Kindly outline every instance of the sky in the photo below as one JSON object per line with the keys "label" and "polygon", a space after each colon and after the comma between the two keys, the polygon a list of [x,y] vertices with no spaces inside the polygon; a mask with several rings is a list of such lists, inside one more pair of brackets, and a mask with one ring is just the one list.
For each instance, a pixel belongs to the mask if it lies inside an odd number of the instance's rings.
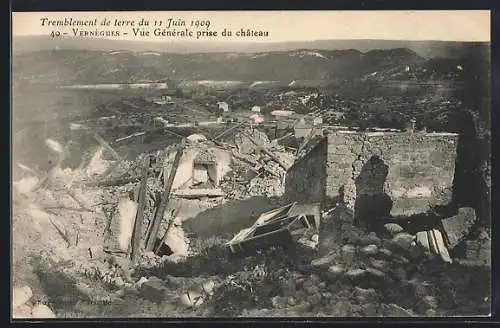
{"label": "sky", "polygon": [[[416,40],[475,41],[490,42],[490,12],[486,10],[464,11],[452,11],[447,11],[252,11],[210,11],[188,12],[184,11],[168,12],[34,12],[27,13],[13,12],[12,17],[13,36],[48,35],[55,29],[72,35],[72,27],[58,28],[41,25],[41,18],[52,20],[71,18],[75,20],[87,20],[96,19],[100,22],[107,17],[113,24],[115,19],[137,21],[143,18],[151,22],[148,28],[150,37],[135,37],[131,28],[110,26],[108,27],[96,26],[100,29],[117,30],[121,31],[121,37],[113,37],[122,40],[165,41],[165,37],[151,36],[154,29],[152,25],[154,20],[162,20],[164,26],[169,18],[185,20],[188,26],[192,20],[210,20],[210,30],[219,32],[219,36],[207,40],[228,41],[279,42],[325,40],[337,39]],[[234,33],[242,28],[269,32],[268,37],[258,38],[247,38],[237,37]],[[229,37],[221,38],[220,33],[225,28],[233,31],[233,35]],[[96,27],[79,27],[80,30],[96,30]],[[122,35],[126,30],[128,35]]]}

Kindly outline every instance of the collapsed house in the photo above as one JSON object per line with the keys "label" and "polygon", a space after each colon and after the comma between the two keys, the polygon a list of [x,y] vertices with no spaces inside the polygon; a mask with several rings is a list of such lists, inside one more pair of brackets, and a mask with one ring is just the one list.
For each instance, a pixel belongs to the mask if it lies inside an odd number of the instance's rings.
{"label": "collapsed house", "polygon": [[287,173],[286,186],[286,195],[292,199],[323,203],[327,200],[337,200],[341,198],[359,215],[368,208],[372,214],[376,208],[381,215],[406,216],[428,211],[429,206],[444,206],[451,202],[458,134],[448,133],[403,133],[336,131],[312,139],[304,149],[304,153]]}
{"label": "collapsed house", "polygon": [[458,135],[451,133],[435,133],[415,132],[411,129],[405,132],[376,132],[328,131],[323,135],[310,136],[294,164],[288,171],[285,183],[285,198],[292,201],[320,203],[324,209],[337,204],[343,204],[352,215],[353,224],[373,230],[390,222],[404,223],[416,226],[417,237],[414,242],[439,255],[447,262],[451,261],[447,251],[463,241],[476,220],[475,210],[471,208],[460,208],[457,215],[450,215],[450,208],[453,208],[453,188],[457,150]]}
{"label": "collapsed house", "polygon": [[[222,191],[218,189],[221,180],[231,169],[231,153],[226,150],[222,149],[199,142],[195,142],[185,149],[180,159],[176,174],[172,184],[172,189],[176,191],[176,196],[195,197],[204,193],[207,197],[212,194],[222,196]],[[175,154],[171,154],[168,158],[165,159],[164,166],[167,172],[172,166]],[[169,177],[167,174],[163,176],[165,184]]]}
{"label": "collapsed house", "polygon": [[[291,246],[288,253],[293,256],[307,254],[316,257],[307,268],[336,280],[338,276],[369,281],[391,274],[393,265],[384,265],[387,273],[380,271],[385,261],[377,258],[390,256],[392,247],[413,251],[415,243],[440,256],[445,262],[452,262],[448,250],[462,242],[475,219],[474,209],[461,208],[456,215],[436,219],[440,226],[410,234],[394,223],[383,225],[393,233],[391,241],[366,233],[338,244],[322,243],[332,235],[345,231],[330,228],[328,220],[339,220],[339,216],[329,215],[332,201],[343,203],[357,215],[369,220],[383,220],[384,216],[418,215],[426,210],[424,203],[445,206],[450,199],[453,181],[456,135],[451,134],[338,132],[313,138],[298,151],[298,159],[294,162],[295,157],[257,130],[247,129],[236,133],[231,144],[210,140],[202,135],[190,135],[179,145],[170,146],[153,154],[143,154],[131,162],[121,159],[105,141],[99,138],[101,146],[83,170],[59,169],[40,180],[27,178],[14,184],[19,194],[14,201],[18,210],[14,211],[17,230],[29,230],[37,226],[56,253],[64,254],[63,260],[74,259],[78,262],[78,274],[89,274],[91,268],[98,268],[96,275],[105,282],[121,288],[134,283],[127,270],[139,262],[145,266],[153,266],[162,261],[173,261],[193,255],[179,225],[180,219],[193,219],[193,212],[181,214],[185,203],[205,206],[201,211],[226,201],[265,195],[280,198],[285,206],[263,210],[250,227],[243,230],[225,245],[232,255],[253,254],[277,246]],[[216,223],[206,221],[202,228],[215,225],[214,234],[220,233],[219,227],[247,219],[255,219],[254,208],[250,211],[231,212],[230,218],[214,215]],[[154,291],[155,279],[142,277],[141,294],[164,299],[163,286]],[[488,247],[477,244],[468,246],[469,256],[489,257]],[[187,292],[180,301],[193,307],[198,294]],[[357,267],[349,268],[355,252],[366,261]],[[111,272],[107,265],[119,264],[126,274]],[[65,153],[63,147],[48,141],[49,148],[58,153]],[[266,192],[266,183],[279,186],[284,182],[284,195],[274,187]],[[14,247],[14,254],[19,263],[25,259],[19,247]],[[116,160],[104,160],[101,154],[108,151]],[[361,230],[349,225],[348,231]],[[67,243],[61,245],[61,237]]]}

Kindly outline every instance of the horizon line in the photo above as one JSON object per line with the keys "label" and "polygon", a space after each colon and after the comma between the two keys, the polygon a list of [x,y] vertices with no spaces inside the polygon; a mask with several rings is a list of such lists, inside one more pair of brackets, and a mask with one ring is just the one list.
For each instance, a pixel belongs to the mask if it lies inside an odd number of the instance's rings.
{"label": "horizon line", "polygon": [[[358,41],[381,42],[427,42],[431,43],[433,42],[437,43],[441,42],[452,43],[470,43],[491,44],[491,40],[487,41],[473,40],[468,41],[464,40],[427,39],[392,39],[386,38],[382,39],[372,38],[341,38],[301,40],[273,41],[256,41],[224,40],[216,39],[218,40],[184,40],[180,39],[174,40],[165,40],[161,41],[146,39],[121,39],[109,38],[89,37],[67,36],[59,36],[56,40],[78,40],[101,41],[112,41],[138,43],[155,43],[159,44],[164,43],[201,43],[205,44],[214,43],[241,44],[241,45],[248,44],[256,44],[260,45],[273,44],[300,43],[326,42],[339,41]],[[27,35],[11,35],[11,41],[15,41],[16,38],[28,38],[37,37],[51,39],[50,35],[39,34]]]}

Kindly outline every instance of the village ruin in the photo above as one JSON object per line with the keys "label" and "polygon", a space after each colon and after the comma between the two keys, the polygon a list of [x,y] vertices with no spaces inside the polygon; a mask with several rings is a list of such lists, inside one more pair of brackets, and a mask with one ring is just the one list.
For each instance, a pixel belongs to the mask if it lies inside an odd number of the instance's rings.
{"label": "village ruin", "polygon": [[[187,20],[182,30],[203,42],[159,42],[101,39],[72,40],[19,34],[12,38],[11,279],[11,313],[13,321],[122,319],[249,318],[255,323],[262,317],[334,321],[348,317],[389,318],[486,317],[492,315],[492,262],[490,82],[490,42],[466,42],[358,39],[306,40],[315,29],[324,33],[344,33],[366,19],[352,19],[353,24],[324,28],[339,21],[325,18],[331,13],[322,11],[287,20],[290,13],[265,13],[269,42],[242,42],[234,42],[224,35],[225,42],[215,42],[215,29],[226,29],[219,20]],[[322,14],[304,26],[320,25],[322,29],[282,28],[283,42],[272,41],[277,35],[268,24],[304,21],[317,14]],[[154,28],[139,17],[141,35],[170,23],[172,13],[155,12]],[[404,32],[404,23],[418,21],[419,27],[429,27],[420,20],[383,20],[398,23],[392,31]],[[245,19],[233,19],[235,23],[258,22],[258,12]],[[132,17],[136,12],[105,13]],[[477,19],[473,30],[479,32],[483,20]],[[33,16],[16,21],[28,25]],[[87,13],[70,13],[74,19]],[[135,24],[126,18],[119,24]]]}

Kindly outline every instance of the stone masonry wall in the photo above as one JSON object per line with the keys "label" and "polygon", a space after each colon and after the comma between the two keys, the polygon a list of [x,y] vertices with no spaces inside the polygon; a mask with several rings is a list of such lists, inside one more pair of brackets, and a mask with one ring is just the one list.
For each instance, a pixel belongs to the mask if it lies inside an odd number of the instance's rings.
{"label": "stone masonry wall", "polygon": [[327,174],[326,170],[327,154],[327,141],[325,137],[306,155],[298,160],[287,172],[285,183],[285,198],[291,201],[323,203],[326,195],[326,186]]}
{"label": "stone masonry wall", "polygon": [[[357,211],[362,200],[375,197],[372,202],[366,201],[365,207],[378,206],[384,203],[387,207],[387,213],[396,216],[405,216],[425,212],[429,209],[430,205],[446,205],[450,203],[452,198],[452,190],[455,167],[456,151],[458,136],[454,134],[444,133],[411,133],[397,132],[393,133],[381,132],[361,133],[345,131],[338,131],[328,134],[326,196],[332,198],[343,196],[348,205]],[[365,212],[375,211],[375,208],[364,208]]]}

